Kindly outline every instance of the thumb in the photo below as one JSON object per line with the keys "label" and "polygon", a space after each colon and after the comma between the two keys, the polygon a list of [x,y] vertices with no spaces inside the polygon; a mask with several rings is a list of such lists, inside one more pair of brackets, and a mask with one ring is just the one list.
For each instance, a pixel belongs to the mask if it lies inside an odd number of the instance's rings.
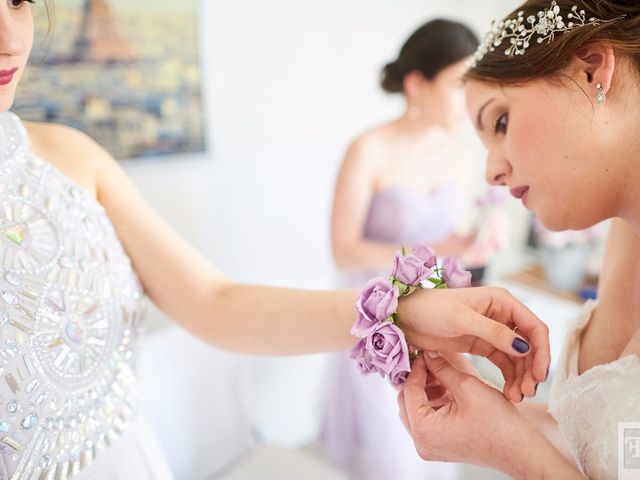
{"label": "thumb", "polygon": [[422,422],[424,418],[433,412],[433,410],[429,403],[429,399],[426,392],[428,380],[427,368],[422,358],[417,358],[413,363],[411,367],[411,372],[404,386],[402,394],[404,411],[411,430],[412,431]]}
{"label": "thumb", "polygon": [[436,379],[444,387],[451,392],[457,401],[462,391],[462,384],[469,378],[476,378],[473,376],[465,373],[459,370],[455,367],[446,359],[436,352],[425,352],[424,358],[427,369],[431,375],[431,379]]}

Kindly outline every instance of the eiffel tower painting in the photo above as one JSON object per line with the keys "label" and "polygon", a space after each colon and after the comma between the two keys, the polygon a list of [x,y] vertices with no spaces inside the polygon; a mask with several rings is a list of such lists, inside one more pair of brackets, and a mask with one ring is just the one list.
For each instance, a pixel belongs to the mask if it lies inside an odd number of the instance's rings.
{"label": "eiffel tower painting", "polygon": [[131,45],[118,29],[117,18],[113,8],[108,0],[85,0],[79,34],[75,41],[73,53],[71,57],[72,62],[106,63],[129,62],[135,59]]}
{"label": "eiffel tower painting", "polygon": [[[53,122],[70,125],[86,133],[117,158],[125,160],[205,151],[205,121],[201,91],[198,31],[198,0],[55,0],[56,23],[63,28],[56,29],[52,42],[35,42],[33,57],[44,60],[31,63],[20,88],[20,93],[12,110],[26,120]],[[0,229],[0,244],[7,243],[19,247],[28,236],[20,227]],[[36,18],[36,35],[45,35],[49,27],[46,14]]]}

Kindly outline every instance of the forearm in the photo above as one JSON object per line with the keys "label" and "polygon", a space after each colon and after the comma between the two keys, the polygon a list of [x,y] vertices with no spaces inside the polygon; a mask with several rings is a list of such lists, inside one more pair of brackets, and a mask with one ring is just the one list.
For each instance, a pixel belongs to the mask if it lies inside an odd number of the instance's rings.
{"label": "forearm", "polygon": [[567,460],[573,462],[573,456],[569,445],[566,439],[562,433],[556,421],[548,410],[548,406],[544,404],[529,402],[524,402],[515,406],[520,413],[531,425],[539,430],[553,445]]}
{"label": "forearm", "polygon": [[355,318],[355,292],[314,292],[235,284],[222,275],[204,256],[179,236],[150,211],[146,223],[158,223],[151,231],[163,233],[163,242],[155,241],[144,233],[126,242],[135,259],[135,267],[145,281],[145,289],[150,297],[167,315],[190,331],[208,342],[221,348],[245,353],[266,354],[296,354],[347,349],[354,341],[349,332]]}
{"label": "forearm", "polygon": [[499,469],[513,478],[519,480],[554,480],[560,478],[564,480],[584,480],[584,477],[573,462],[569,462],[546,438],[541,432],[537,431],[534,427],[530,427],[527,434],[522,435],[521,440],[518,445],[513,446],[514,452]]}
{"label": "forearm", "polygon": [[356,292],[346,291],[309,291],[246,285],[230,285],[217,291],[211,298],[209,312],[204,312],[201,317],[190,323],[190,329],[205,340],[221,348],[244,353],[279,355],[301,354],[344,350],[355,344],[355,338],[350,335],[350,330],[355,318],[354,301]]}
{"label": "forearm", "polygon": [[104,176],[109,183],[104,188],[100,199],[107,211],[148,295],[164,313],[187,329],[210,343],[229,350],[262,354],[296,354],[345,349],[355,342],[348,332],[355,319],[355,294],[351,292],[317,292],[237,285],[220,273],[208,259],[186,241],[143,201],[123,172],[112,163],[105,163],[110,172]]}

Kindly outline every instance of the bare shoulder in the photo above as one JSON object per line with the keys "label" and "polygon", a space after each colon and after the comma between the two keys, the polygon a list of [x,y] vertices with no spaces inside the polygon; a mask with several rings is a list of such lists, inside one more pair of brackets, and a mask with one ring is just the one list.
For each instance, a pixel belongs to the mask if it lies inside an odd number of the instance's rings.
{"label": "bare shoulder", "polygon": [[87,135],[74,128],[58,124],[33,122],[25,122],[25,126],[32,148],[36,154],[53,165],[79,184],[94,194],[97,192],[98,180],[105,167],[114,162],[111,156],[99,145]]}
{"label": "bare shoulder", "polygon": [[384,161],[388,153],[390,140],[387,126],[381,126],[366,131],[359,135],[350,145],[345,156],[344,164],[353,168],[361,169],[373,170],[377,169]]}

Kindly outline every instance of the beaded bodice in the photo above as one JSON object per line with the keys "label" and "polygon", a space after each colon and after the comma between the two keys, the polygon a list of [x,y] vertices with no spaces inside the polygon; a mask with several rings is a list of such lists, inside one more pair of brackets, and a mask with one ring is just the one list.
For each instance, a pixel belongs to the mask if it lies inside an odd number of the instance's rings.
{"label": "beaded bodice", "polygon": [[0,479],[70,478],[87,465],[120,434],[124,432],[135,414],[136,382],[133,370],[141,323],[144,299],[140,284],[104,210],[93,197],[52,165],[32,154],[22,122],[13,113],[1,113],[0,118]]}

